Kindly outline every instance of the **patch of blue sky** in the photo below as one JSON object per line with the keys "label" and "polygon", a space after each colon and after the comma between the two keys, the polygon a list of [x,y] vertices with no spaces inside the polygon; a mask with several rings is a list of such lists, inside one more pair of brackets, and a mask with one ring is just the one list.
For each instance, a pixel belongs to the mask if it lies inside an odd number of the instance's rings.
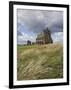
{"label": "patch of blue sky", "polygon": [[56,33],[52,33],[51,36],[53,40],[53,42],[59,42],[63,43],[63,32],[54,32]]}

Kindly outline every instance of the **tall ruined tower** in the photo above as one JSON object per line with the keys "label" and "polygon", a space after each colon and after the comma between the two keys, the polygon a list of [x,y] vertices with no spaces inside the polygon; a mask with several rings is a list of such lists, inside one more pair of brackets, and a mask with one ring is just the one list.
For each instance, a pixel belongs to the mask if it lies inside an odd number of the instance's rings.
{"label": "tall ruined tower", "polygon": [[47,27],[46,29],[44,29],[41,33],[37,35],[36,42],[38,44],[44,44],[53,43],[53,41],[51,37],[51,33],[48,29]]}

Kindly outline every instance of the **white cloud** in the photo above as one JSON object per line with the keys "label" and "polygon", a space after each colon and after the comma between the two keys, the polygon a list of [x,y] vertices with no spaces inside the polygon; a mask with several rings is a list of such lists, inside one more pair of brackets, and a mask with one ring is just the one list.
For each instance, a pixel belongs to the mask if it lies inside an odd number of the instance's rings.
{"label": "white cloud", "polygon": [[18,35],[17,42],[18,40],[18,44],[26,44],[29,39],[31,42],[35,42],[36,38],[30,35],[23,32],[22,31],[22,35]]}
{"label": "white cloud", "polygon": [[52,33],[52,36],[51,34],[53,41],[54,42],[63,42],[63,32],[55,32],[57,33]]}

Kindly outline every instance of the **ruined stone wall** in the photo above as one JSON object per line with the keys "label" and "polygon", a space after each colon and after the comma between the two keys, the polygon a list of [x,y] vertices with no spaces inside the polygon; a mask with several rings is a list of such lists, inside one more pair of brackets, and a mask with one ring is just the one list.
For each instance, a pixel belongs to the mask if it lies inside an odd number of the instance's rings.
{"label": "ruined stone wall", "polygon": [[44,44],[53,43],[53,39],[52,41],[50,30],[49,32],[48,28],[44,30],[42,30],[44,31],[39,34],[41,35],[37,35],[36,42],[38,44]]}

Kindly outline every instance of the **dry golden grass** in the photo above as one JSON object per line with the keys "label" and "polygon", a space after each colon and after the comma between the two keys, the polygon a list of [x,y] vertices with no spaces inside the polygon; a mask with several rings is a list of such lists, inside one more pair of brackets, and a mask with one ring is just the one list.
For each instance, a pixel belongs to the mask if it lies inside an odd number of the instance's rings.
{"label": "dry golden grass", "polygon": [[56,44],[41,45],[25,46],[18,46],[18,53],[17,68],[17,79],[20,80],[30,80],[43,79],[47,79],[58,78],[62,78],[63,76],[63,45],[59,43],[54,43]]}

